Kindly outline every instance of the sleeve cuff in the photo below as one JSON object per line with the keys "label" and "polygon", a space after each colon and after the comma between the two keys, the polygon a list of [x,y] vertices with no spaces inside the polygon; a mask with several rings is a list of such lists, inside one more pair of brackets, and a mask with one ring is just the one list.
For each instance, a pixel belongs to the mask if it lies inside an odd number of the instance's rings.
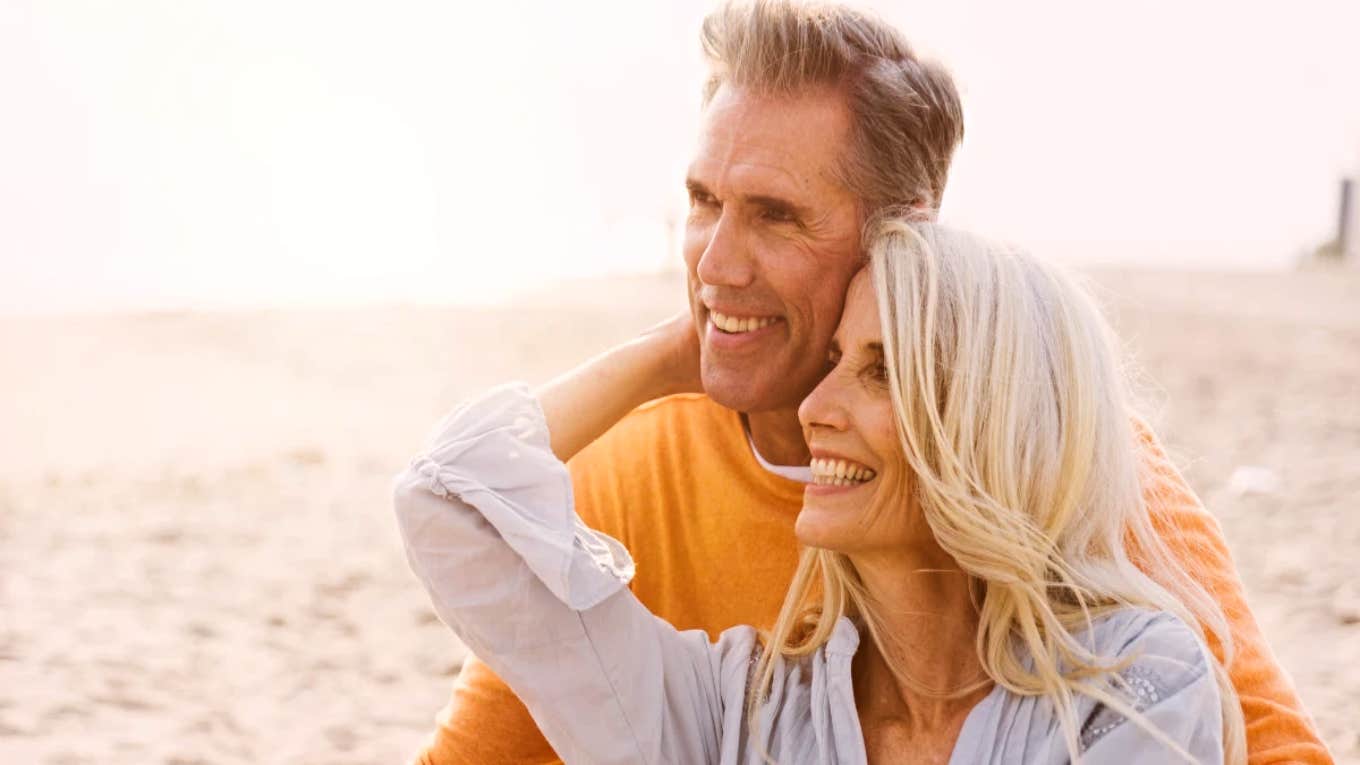
{"label": "sleeve cuff", "polygon": [[546,421],[540,405],[523,382],[500,386],[460,406],[440,424],[430,452],[415,459],[410,469],[427,489],[438,497],[457,498],[477,510],[556,598],[574,610],[590,609],[627,585],[634,575],[634,564],[627,550],[616,540],[585,525],[576,514],[570,477],[565,465],[552,454]]}

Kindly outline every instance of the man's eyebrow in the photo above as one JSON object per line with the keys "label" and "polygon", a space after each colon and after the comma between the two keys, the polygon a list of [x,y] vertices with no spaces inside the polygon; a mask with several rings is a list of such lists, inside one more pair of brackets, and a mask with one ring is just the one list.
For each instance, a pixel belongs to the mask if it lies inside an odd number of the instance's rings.
{"label": "man's eyebrow", "polygon": [[685,187],[690,194],[701,193],[711,194],[706,186],[701,182],[691,177],[687,177],[685,181]]}
{"label": "man's eyebrow", "polygon": [[769,195],[751,195],[743,198],[747,203],[762,206],[768,209],[786,213],[801,217],[808,217],[808,209],[789,200]]}
{"label": "man's eyebrow", "polygon": [[871,353],[881,357],[884,356],[884,347],[882,343],[878,341],[866,343],[864,347]]}
{"label": "man's eyebrow", "polygon": [[[790,200],[769,194],[758,194],[741,197],[743,201],[749,204],[762,206],[768,209],[793,215],[805,219],[810,213],[809,209]],[[706,185],[693,177],[686,177],[685,186],[689,194],[703,194],[714,196]]]}

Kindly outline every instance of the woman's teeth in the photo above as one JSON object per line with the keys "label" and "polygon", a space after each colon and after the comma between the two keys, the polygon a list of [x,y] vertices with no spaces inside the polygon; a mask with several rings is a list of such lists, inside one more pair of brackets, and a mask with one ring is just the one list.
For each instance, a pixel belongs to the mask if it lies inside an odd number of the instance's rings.
{"label": "woman's teeth", "polygon": [[811,467],[814,484],[821,485],[846,486],[864,483],[874,478],[876,474],[873,470],[858,464],[842,460],[814,458],[811,462]]}
{"label": "woman's teeth", "polygon": [[764,317],[746,318],[732,317],[711,310],[709,316],[713,323],[718,329],[728,333],[743,333],[762,328],[777,321],[777,317]]}

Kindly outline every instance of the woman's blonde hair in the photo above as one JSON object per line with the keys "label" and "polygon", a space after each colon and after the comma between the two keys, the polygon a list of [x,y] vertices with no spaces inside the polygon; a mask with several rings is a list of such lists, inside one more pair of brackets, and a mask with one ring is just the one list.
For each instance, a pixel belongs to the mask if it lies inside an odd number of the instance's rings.
{"label": "woman's blonde hair", "polygon": [[[888,217],[873,221],[865,232],[896,425],[916,496],[889,511],[918,506],[939,544],[968,576],[978,618],[976,653],[988,678],[1015,694],[1047,697],[1053,703],[1073,762],[1081,758],[1074,694],[1091,696],[1180,749],[1136,711],[1110,657],[1097,656],[1076,634],[1101,615],[1127,606],[1157,609],[1176,615],[1205,639],[1207,630],[1231,656],[1231,642],[1225,618],[1212,597],[1190,577],[1159,536],[1143,498],[1145,477],[1126,378],[1115,351],[1118,343],[1091,296],[1060,270],[1017,250],[938,225]],[[748,704],[753,719],[769,693],[778,658],[804,658],[826,643],[841,615],[855,617],[879,647],[893,643],[882,627],[883,604],[873,602],[845,554],[806,549],[756,670]],[[1221,691],[1226,762],[1245,762],[1244,722],[1237,697],[1220,663],[1211,660]],[[980,686],[935,693],[917,683],[900,667],[891,667],[900,680],[920,692],[945,697],[962,695]]]}

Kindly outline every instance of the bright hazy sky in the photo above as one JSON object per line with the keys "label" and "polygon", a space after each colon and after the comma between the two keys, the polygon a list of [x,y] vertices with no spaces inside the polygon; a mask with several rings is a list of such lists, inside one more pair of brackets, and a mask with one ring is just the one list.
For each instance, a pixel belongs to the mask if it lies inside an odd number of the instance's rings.
{"label": "bright hazy sky", "polygon": [[[697,123],[697,91],[702,75],[696,28],[709,3],[650,3],[269,2],[4,0],[0,19],[0,312],[323,304],[398,300],[478,302],[566,276],[652,270],[678,262],[665,222],[683,214],[682,180]],[[1360,168],[1360,3],[1301,0],[1288,4],[1218,0],[1128,3],[913,0],[870,5],[953,70],[963,93],[968,125],[944,205],[944,218],[1069,260],[1213,268],[1279,268],[1333,233],[1338,177]]]}

